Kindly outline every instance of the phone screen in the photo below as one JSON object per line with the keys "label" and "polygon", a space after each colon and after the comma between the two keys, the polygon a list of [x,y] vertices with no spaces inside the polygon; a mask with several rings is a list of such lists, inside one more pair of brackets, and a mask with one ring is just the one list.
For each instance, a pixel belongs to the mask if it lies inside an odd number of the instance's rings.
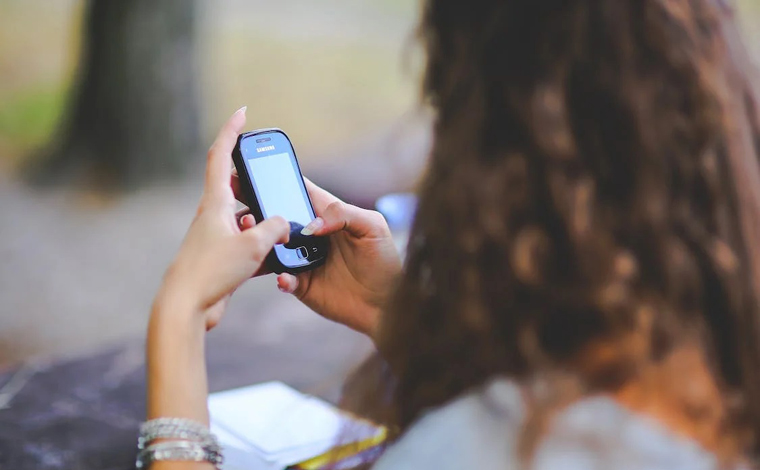
{"label": "phone screen", "polygon": [[297,222],[305,226],[312,220],[309,208],[305,202],[297,172],[292,163],[292,156],[288,153],[280,153],[271,155],[261,156],[248,159],[247,163],[259,196],[261,200],[261,206],[265,219],[274,216],[283,216],[286,220]]}
{"label": "phone screen", "polygon": [[[305,226],[315,218],[292,147],[287,137],[280,133],[269,133],[245,139],[241,144],[241,149],[264,219],[279,215],[289,221]],[[277,244],[275,251],[283,264],[292,267],[308,264],[309,261],[298,254],[297,250],[289,249]]]}

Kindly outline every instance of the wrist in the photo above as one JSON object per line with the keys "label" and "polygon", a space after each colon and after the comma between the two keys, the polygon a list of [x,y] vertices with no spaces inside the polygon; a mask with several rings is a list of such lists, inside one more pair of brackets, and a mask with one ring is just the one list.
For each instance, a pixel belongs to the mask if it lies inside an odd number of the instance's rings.
{"label": "wrist", "polygon": [[378,307],[369,307],[358,324],[354,325],[353,329],[368,336],[371,340],[375,341],[380,320],[383,310]]}
{"label": "wrist", "polygon": [[199,313],[203,310],[202,305],[202,300],[199,295],[200,289],[194,287],[193,282],[181,274],[187,270],[180,269],[173,263],[167,270],[154,300],[153,308],[154,312],[157,308],[164,310],[176,309],[187,312],[194,312]]}
{"label": "wrist", "polygon": [[200,302],[195,299],[193,294],[181,290],[173,289],[165,285],[159,291],[154,301],[151,312],[151,316],[162,324],[168,321],[174,323],[181,322],[190,326],[197,324],[201,326],[205,325],[205,320],[202,308]]}

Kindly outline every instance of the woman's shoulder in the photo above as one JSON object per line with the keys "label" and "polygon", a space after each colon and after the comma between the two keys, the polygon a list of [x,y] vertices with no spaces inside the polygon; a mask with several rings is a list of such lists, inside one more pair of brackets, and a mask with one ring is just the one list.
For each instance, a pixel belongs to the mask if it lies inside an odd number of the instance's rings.
{"label": "woman's shoulder", "polygon": [[[536,451],[531,468],[535,470],[615,469],[630,470],[703,470],[717,468],[717,459],[692,441],[678,437],[654,421],[632,413],[609,398],[594,397],[581,400],[556,416]],[[383,456],[375,466],[375,470],[434,468],[442,470],[488,468],[508,469],[521,467],[517,450],[525,414],[524,404],[519,387],[511,381],[497,379],[484,386],[424,415]]]}

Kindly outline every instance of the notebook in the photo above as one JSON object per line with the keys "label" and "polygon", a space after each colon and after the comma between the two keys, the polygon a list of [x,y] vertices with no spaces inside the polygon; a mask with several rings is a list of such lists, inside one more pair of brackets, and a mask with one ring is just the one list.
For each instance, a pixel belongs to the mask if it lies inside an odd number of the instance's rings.
{"label": "notebook", "polygon": [[[356,456],[379,446],[385,440],[385,429],[341,411],[321,399],[303,394],[280,382],[268,382],[260,384],[210,395],[208,402],[211,420],[211,429],[219,438],[224,450],[225,460],[222,470],[280,470],[291,467],[307,470],[317,470],[333,462],[336,458],[346,465],[355,462]],[[333,465],[329,468],[340,468],[341,465]]]}

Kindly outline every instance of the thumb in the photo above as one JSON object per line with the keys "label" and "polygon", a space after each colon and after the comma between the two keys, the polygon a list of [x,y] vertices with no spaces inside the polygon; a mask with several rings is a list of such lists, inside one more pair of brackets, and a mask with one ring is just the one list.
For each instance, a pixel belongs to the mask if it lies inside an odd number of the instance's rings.
{"label": "thumb", "polygon": [[267,219],[251,228],[245,230],[240,234],[241,244],[246,256],[258,262],[263,262],[267,255],[272,249],[275,244],[283,243],[287,243],[289,237],[290,225],[284,218],[278,216]]}
{"label": "thumb", "polygon": [[301,233],[305,235],[326,236],[344,230],[357,238],[386,236],[389,229],[386,222],[382,215],[375,211],[367,210],[339,201],[335,201],[328,206],[323,213],[303,229]]}

